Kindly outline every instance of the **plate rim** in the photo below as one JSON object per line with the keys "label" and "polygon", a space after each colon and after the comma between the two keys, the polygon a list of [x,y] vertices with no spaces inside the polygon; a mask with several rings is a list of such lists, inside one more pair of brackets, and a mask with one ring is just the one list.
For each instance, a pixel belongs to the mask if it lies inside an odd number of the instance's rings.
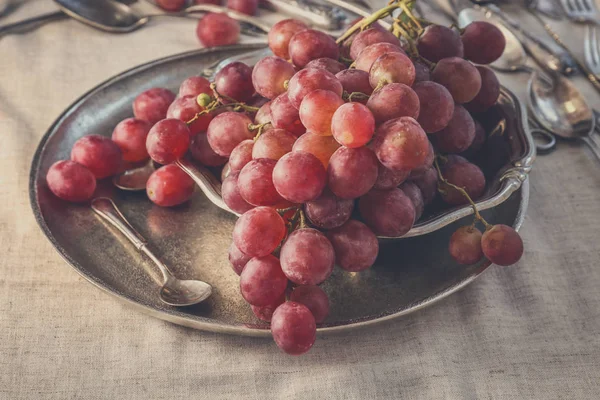
{"label": "plate rim", "polygon": [[[97,288],[119,300],[134,309],[150,316],[184,326],[205,331],[256,337],[271,337],[268,327],[250,327],[227,325],[215,320],[205,322],[200,315],[197,319],[189,314],[181,312],[177,308],[160,310],[115,290],[82,268],[57,241],[44,219],[37,201],[38,193],[36,182],[43,154],[50,138],[57,126],[63,122],[77,106],[93,94],[113,82],[158,64],[191,56],[227,50],[231,51],[260,49],[266,46],[262,43],[230,45],[229,46],[199,49],[175,54],[147,62],[128,69],[105,80],[84,93],[69,105],[51,124],[39,141],[31,163],[29,177],[29,200],[36,222],[53,247],[72,269]],[[413,303],[394,313],[365,320],[357,320],[344,325],[317,328],[318,335],[344,332],[378,324],[398,318],[431,305],[464,288],[482,274],[492,263],[486,262],[466,279],[417,303]],[[521,199],[513,227],[518,231],[523,224],[529,201],[529,183],[527,173],[517,177],[509,176],[510,185],[505,185],[506,198],[520,189]],[[510,91],[507,91],[521,113],[523,112],[523,106]],[[535,155],[535,149],[526,155],[532,162]],[[473,210],[469,207],[470,212],[459,216],[454,221],[471,214]],[[523,127],[528,138],[529,134],[526,126]],[[452,215],[461,211],[457,209]]]}

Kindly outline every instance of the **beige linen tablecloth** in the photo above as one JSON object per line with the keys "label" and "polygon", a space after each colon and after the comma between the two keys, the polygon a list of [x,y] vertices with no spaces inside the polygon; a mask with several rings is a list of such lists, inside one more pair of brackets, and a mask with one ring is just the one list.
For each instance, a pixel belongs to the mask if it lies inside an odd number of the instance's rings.
{"label": "beige linen tablecloth", "polygon": [[[599,399],[600,391],[600,165],[582,145],[561,143],[555,154],[539,157],[531,174],[531,201],[522,231],[526,252],[519,264],[509,268],[493,267],[466,289],[433,306],[390,323],[342,335],[320,338],[307,356],[287,357],[269,340],[206,333],[174,325],[137,313],[96,289],[65,264],[40,231],[31,212],[28,195],[29,166],[38,142],[53,120],[77,97],[103,80],[143,62],[198,47],[192,21],[161,20],[137,32],[122,36],[100,33],[73,21],[54,22],[30,33],[0,38],[0,399],[298,399]],[[52,2],[30,0],[4,23],[54,9]],[[561,24],[561,29],[578,54],[582,53],[582,28]],[[504,82],[522,96],[527,76],[504,77]],[[598,108],[600,97],[581,81],[590,101]]]}

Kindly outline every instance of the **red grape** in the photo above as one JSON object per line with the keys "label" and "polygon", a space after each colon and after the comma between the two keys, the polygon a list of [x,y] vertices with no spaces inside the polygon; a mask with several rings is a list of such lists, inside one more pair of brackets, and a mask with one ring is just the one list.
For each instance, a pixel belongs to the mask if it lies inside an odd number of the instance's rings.
{"label": "red grape", "polygon": [[470,62],[458,57],[453,57],[440,60],[436,65],[432,73],[432,80],[446,87],[454,99],[456,103],[466,103],[474,99],[481,89],[481,77],[477,69]]}
{"label": "red grape", "polygon": [[523,253],[523,243],[521,237],[512,227],[501,224],[497,224],[484,232],[481,240],[481,244],[483,253],[492,263],[503,266],[512,265],[519,261]]}
{"label": "red grape", "polygon": [[248,256],[238,249],[233,240],[228,250],[228,258],[232,267],[232,268],[237,275],[240,275],[244,268],[247,263],[252,257]]}
{"label": "red grape", "polygon": [[210,81],[204,77],[196,76],[192,76],[183,81],[180,86],[178,96],[181,97],[192,96],[196,97],[201,94],[204,93],[212,95],[212,90],[210,87]]}
{"label": "red grape", "polygon": [[411,170],[400,170],[396,171],[386,168],[383,164],[379,163],[377,179],[374,186],[375,189],[391,189],[397,187],[408,178]]}
{"label": "red grape", "polygon": [[425,207],[423,195],[421,191],[417,185],[412,182],[405,182],[398,188],[403,191],[406,196],[411,200],[415,209],[415,221],[418,221],[422,215]]}
{"label": "red grape", "polygon": [[[254,118],[255,124],[263,124],[269,122],[271,122],[272,119],[271,114],[271,101],[269,101],[260,107],[256,114]],[[271,127],[271,125],[266,125],[268,126],[263,127],[263,131],[268,128],[266,127]]]}
{"label": "red grape", "polygon": [[287,93],[283,93],[272,101],[270,106],[271,114],[272,127],[284,129],[294,134],[299,136],[305,132],[306,130],[300,119],[298,109],[293,106]]}
{"label": "red grape", "polygon": [[146,148],[151,158],[156,162],[163,164],[168,164],[182,157],[188,150],[190,142],[190,132],[187,125],[183,122],[177,119],[164,119],[153,126],[148,134],[146,142]]}
{"label": "red grape", "polygon": [[476,154],[480,151],[484,144],[486,140],[486,133],[483,127],[479,122],[475,120],[474,122],[475,126],[475,136],[470,146],[463,155],[470,157],[474,156]]}
{"label": "red grape", "polygon": [[400,42],[398,38],[388,31],[372,27],[357,34],[354,38],[350,47],[350,55],[351,59],[356,60],[363,49],[373,44],[383,42],[392,44],[400,47]]}
{"label": "red grape", "polygon": [[[173,118],[178,119],[186,123],[194,118],[197,114],[205,109],[197,104],[196,97],[187,96],[177,98],[170,106],[167,112],[167,118]],[[213,117],[210,113],[202,115],[192,123],[188,125],[191,135],[193,136],[206,131]]]}
{"label": "red grape", "polygon": [[215,152],[221,156],[228,157],[236,146],[241,142],[247,139],[253,139],[254,133],[248,129],[252,123],[251,119],[245,114],[234,112],[225,112],[216,116],[210,123],[207,130],[208,141]]}
{"label": "red grape", "polygon": [[317,135],[328,136],[332,135],[332,118],[337,109],[345,103],[338,94],[327,90],[317,89],[305,96],[300,105],[299,112],[300,120],[307,130]]}
{"label": "red grape", "polygon": [[227,6],[228,8],[239,12],[245,14],[252,16],[255,15],[258,8],[259,0],[227,0]]}
{"label": "red grape", "polygon": [[269,99],[272,99],[285,92],[284,82],[289,81],[296,72],[292,65],[282,58],[274,57],[266,57],[260,60],[254,67],[252,73],[252,83],[257,93]]}
{"label": "red grape", "polygon": [[484,112],[496,103],[500,93],[500,84],[496,75],[491,69],[485,66],[475,66],[480,74],[482,83],[481,88],[476,96],[469,102],[464,105],[470,112]]}
{"label": "red grape", "polygon": [[338,142],[344,146],[351,148],[361,147],[369,142],[373,136],[375,129],[375,120],[370,110],[363,104],[354,102],[350,102],[339,107],[335,112],[331,121],[331,130],[334,137]]}
{"label": "red grape", "polygon": [[255,141],[251,139],[247,139],[239,143],[232,151],[229,160],[229,166],[231,172],[236,172],[240,171],[246,164],[252,160],[252,154]]}
{"label": "red grape", "polygon": [[289,301],[280,305],[273,314],[271,321],[271,331],[274,339],[278,347],[288,354],[295,355],[300,355],[307,352],[312,346],[316,338],[316,325],[314,317],[307,307],[299,303]]}
{"label": "red grape", "polygon": [[438,132],[448,124],[453,115],[454,109],[454,102],[451,94],[445,87],[437,83],[429,81],[423,81],[415,84],[413,88],[419,99],[420,108],[418,121],[425,132],[430,133]]}
{"label": "red grape", "polygon": [[469,265],[477,263],[483,256],[482,245],[481,241],[482,237],[482,233],[476,228],[472,226],[464,226],[457,229],[452,235],[449,242],[449,252],[453,259],[460,264]]}
{"label": "red grape", "polygon": [[268,34],[268,43],[270,48],[274,54],[287,60],[290,59],[289,48],[289,44],[291,39],[296,33],[309,28],[307,25],[300,21],[292,19],[286,19],[278,22],[272,27]]}
{"label": "red grape", "polygon": [[469,162],[467,159],[461,156],[454,154],[450,154],[445,156],[446,159],[443,168],[449,168],[452,164],[459,163],[465,163]]}
{"label": "red grape", "polygon": [[421,166],[427,158],[429,150],[429,141],[425,133],[415,119],[408,117],[402,117],[396,119],[390,120],[380,126],[377,130],[373,144],[373,149],[379,160],[386,167],[393,170],[409,170]]}
{"label": "red grape", "polygon": [[271,206],[279,204],[283,200],[275,188],[272,177],[274,168],[277,162],[270,159],[256,159],[251,161],[242,168],[238,180],[238,188],[243,198],[250,204],[258,206]]}
{"label": "red grape", "polygon": [[344,64],[343,64],[338,61],[331,58],[319,58],[309,62],[304,68],[311,68],[324,69],[331,73],[335,75],[346,68]]}
{"label": "red grape", "polygon": [[416,74],[414,65],[410,59],[403,53],[395,52],[397,53],[386,53],[377,58],[373,63],[369,73],[370,84],[373,88],[377,88],[382,83],[402,83],[411,86],[414,82]]}
{"label": "red grape", "polygon": [[333,38],[325,33],[316,30],[306,29],[298,32],[290,39],[288,49],[291,60],[298,68],[304,68],[310,61],[322,58],[329,58],[337,60],[339,56],[339,50],[338,46]]}
{"label": "red grape", "polygon": [[354,206],[354,201],[350,199],[341,199],[336,196],[326,187],[321,196],[314,200],[307,202],[304,206],[304,210],[311,223],[317,227],[323,229],[330,229],[338,227],[344,224],[351,216]]}
{"label": "red grape", "polygon": [[328,180],[329,187],[335,195],[343,199],[353,199],[361,196],[369,191],[373,186],[377,180],[378,168],[378,161],[373,151],[366,147],[352,149],[344,147],[340,147],[331,157],[328,169]]}
{"label": "red grape", "polygon": [[109,176],[115,175],[120,170],[122,159],[121,151],[118,145],[109,138],[99,135],[92,134],[81,138],[76,141],[72,148],[71,155],[71,160],[76,162],[88,168],[98,180]]}
{"label": "red grape", "polygon": [[154,203],[162,207],[169,207],[181,204],[187,201],[192,197],[195,187],[194,181],[180,168],[173,164],[163,166],[152,173],[149,178],[146,185],[146,191],[149,199]]}
{"label": "red grape", "polygon": [[286,154],[292,151],[292,147],[296,139],[296,136],[282,129],[272,129],[263,133],[256,141],[252,149],[252,159],[266,158],[274,160],[278,160]]}
{"label": "red grape", "polygon": [[216,74],[215,79],[216,91],[220,94],[234,99],[239,102],[246,102],[254,95],[254,88],[252,78],[253,71],[252,68],[241,62],[232,62],[224,67]]}
{"label": "red grape", "polygon": [[249,256],[256,257],[263,257],[273,252],[279,245],[285,236],[286,232],[286,226],[284,221],[274,208],[268,207],[256,207],[244,213],[236,222],[233,232],[233,240],[238,249]]}
{"label": "red grape", "polygon": [[[342,85],[344,91],[350,94],[354,92],[359,92],[364,94],[369,95],[373,92],[373,88],[371,86],[369,82],[369,74],[363,71],[355,69],[347,69],[336,74],[336,76]],[[356,101],[366,102],[366,100],[358,100]]]}
{"label": "red grape", "polygon": [[289,280],[300,285],[315,285],[321,283],[331,275],[334,266],[335,256],[333,246],[323,233],[315,229],[309,228],[304,228],[293,231],[289,236],[281,248],[280,256],[281,266],[284,273]]}
{"label": "red grape", "polygon": [[435,154],[432,144],[429,141],[429,148],[426,159],[422,165],[410,171],[410,175],[411,177],[415,177],[423,173],[433,165]]}
{"label": "red grape", "polygon": [[196,32],[198,38],[202,45],[206,47],[211,47],[229,45],[237,43],[240,35],[240,26],[238,22],[224,13],[207,13],[198,21]]}
{"label": "red grape", "polygon": [[291,103],[296,109],[300,108],[301,103],[305,96],[318,89],[327,90],[331,91],[341,97],[343,92],[342,86],[338,79],[331,73],[323,69],[304,69],[295,74],[289,82],[287,94]]}
{"label": "red grape", "polygon": [[417,61],[413,61],[413,64],[415,68],[415,83],[425,81],[430,81],[431,79],[431,72],[429,67],[425,64],[421,62]]}
{"label": "red grape", "polygon": [[297,286],[292,292],[290,296],[290,301],[299,303],[305,305],[313,315],[316,323],[322,323],[326,318],[329,313],[329,300],[327,294],[319,286],[311,285],[309,286]]}
{"label": "red grape", "polygon": [[186,4],[186,0],[156,0],[155,3],[161,8],[166,11],[174,12],[182,10],[185,6]]}
{"label": "red grape", "polygon": [[310,153],[317,157],[322,163],[327,170],[331,156],[340,146],[338,142],[331,136],[323,136],[315,134],[311,132],[307,132],[298,138],[292,147],[292,151],[302,151]]}
{"label": "red grape", "polygon": [[272,304],[280,298],[284,293],[287,287],[287,279],[282,271],[279,260],[273,255],[268,254],[265,256],[252,258],[247,263],[240,276],[240,291],[245,300],[252,305],[259,306],[264,306]]}
{"label": "red grape", "polygon": [[454,109],[454,114],[448,125],[440,131],[432,135],[436,148],[443,153],[459,153],[467,150],[473,141],[475,136],[475,125],[473,119],[467,110],[463,107],[457,104]]}
{"label": "red grape", "polygon": [[153,124],[165,118],[170,105],[175,99],[175,94],[168,89],[160,88],[153,88],[143,92],[134,99],[133,106],[133,111],[135,118],[143,120]]}
{"label": "red grape", "polygon": [[376,122],[379,124],[388,120],[405,116],[411,117],[417,119],[420,111],[420,105],[419,98],[415,92],[407,85],[400,83],[392,83],[384,86],[373,93],[367,102],[367,106],[372,112]]}
{"label": "red grape", "polygon": [[327,173],[320,160],[310,153],[300,151],[296,151],[284,155],[277,163],[273,171],[273,183],[278,193],[285,199],[294,203],[304,203],[308,201],[314,200],[320,196],[326,184],[327,177]]}
{"label": "red grape", "polygon": [[355,64],[355,68],[366,72],[370,72],[372,66],[376,59],[383,55],[383,54],[396,52],[400,53],[404,53],[404,50],[400,49],[399,44],[393,44],[385,42],[378,42],[370,45],[366,47],[361,51],[356,59]]}
{"label": "red grape", "polygon": [[227,162],[227,158],[219,155],[211,148],[206,134],[197,134],[192,140],[189,149],[192,156],[195,160],[199,161],[202,165],[209,166],[219,166],[223,165]]}
{"label": "red grape", "polygon": [[226,205],[232,210],[236,212],[241,214],[253,208],[253,206],[247,203],[242,197],[239,192],[238,183],[239,172],[231,172],[225,179],[222,183],[221,190],[221,196]]}
{"label": "red grape", "polygon": [[[485,178],[483,173],[480,168],[473,164],[467,161],[463,162],[446,163],[443,167],[442,173],[445,179],[450,183],[464,189],[474,202],[481,197],[485,189]],[[441,193],[442,198],[447,204],[456,205],[468,204],[468,199],[461,193],[457,190],[449,186],[441,184],[440,186],[443,190]]]}
{"label": "red grape", "polygon": [[437,195],[438,191],[437,189],[438,175],[437,171],[435,167],[430,167],[423,172],[422,172],[417,176],[410,175],[411,182],[415,183],[421,191],[425,206],[431,203]]}
{"label": "red grape", "polygon": [[327,236],[334,247],[336,259],[336,264],[346,271],[357,272],[367,269],[373,265],[377,257],[379,249],[378,241],[376,236],[370,228],[363,223],[359,221],[351,219],[341,226],[327,232]]}
{"label": "red grape", "polygon": [[64,200],[72,202],[82,202],[90,199],[96,188],[96,180],[92,172],[84,166],[75,162],[67,160],[58,161],[51,166],[47,172],[46,179],[48,186],[54,195]]}
{"label": "red grape", "polygon": [[464,46],[464,57],[478,64],[489,64],[495,61],[502,56],[506,44],[506,40],[502,32],[497,27],[490,23],[483,21],[473,21],[463,29],[461,38]]}
{"label": "red grape", "polygon": [[120,122],[115,128],[112,134],[112,141],[115,142],[120,149],[124,161],[135,162],[143,161],[149,157],[146,147],[146,140],[148,133],[152,126],[149,122],[133,118],[129,118]]}
{"label": "red grape", "polygon": [[251,308],[256,317],[264,321],[269,322],[271,321],[274,310],[286,301],[285,294],[278,299],[273,303],[265,306],[257,306],[251,305]]}
{"label": "red grape", "polygon": [[447,27],[439,25],[429,25],[424,31],[417,41],[418,54],[432,62],[437,62],[442,59],[450,57],[463,57],[464,53],[463,43],[458,32]]}
{"label": "red grape", "polygon": [[415,211],[414,206],[410,198],[404,194],[402,190],[396,188],[388,190],[372,190],[368,193],[359,199],[359,211],[366,224],[372,229],[375,234],[390,237],[398,237],[407,233],[413,226],[415,219]]}

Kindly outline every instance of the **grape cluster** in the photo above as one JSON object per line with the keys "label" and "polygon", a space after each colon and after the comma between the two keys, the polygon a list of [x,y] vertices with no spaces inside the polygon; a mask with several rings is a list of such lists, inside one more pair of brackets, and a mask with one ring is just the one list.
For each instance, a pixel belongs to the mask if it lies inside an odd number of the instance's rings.
{"label": "grape cluster", "polygon": [[[494,26],[481,21],[460,31],[432,24],[401,40],[375,23],[360,22],[337,42],[322,32],[309,29],[301,22],[289,19],[278,22],[269,33],[269,45],[274,55],[264,58],[251,67],[236,61],[223,68],[212,81],[192,76],[182,83],[177,96],[164,88],[147,89],[133,101],[134,116],[118,124],[111,139],[92,135],[79,140],[73,148],[72,161],[57,162],[48,173],[48,186],[57,196],[70,201],[84,201],[92,196],[96,180],[117,173],[121,161],[142,161],[148,158],[164,166],[156,170],[147,183],[148,198],[159,206],[174,206],[190,199],[194,183],[174,162],[189,152],[194,159],[207,167],[223,167],[222,197],[228,207],[240,214],[227,255],[234,271],[240,276],[240,293],[260,320],[269,321],[276,344],[288,354],[303,354],[314,344],[317,325],[326,319],[330,302],[320,286],[332,273],[335,265],[349,272],[360,272],[374,265],[379,249],[377,235],[396,237],[406,234],[436,199],[450,206],[472,204],[476,217],[472,225],[458,229],[450,238],[449,253],[458,263],[476,264],[483,256],[500,265],[517,263],[524,249],[521,239],[513,229],[504,225],[490,226],[478,212],[474,202],[484,194],[487,182],[481,169],[464,157],[479,151],[487,137],[476,117],[495,103],[499,95],[498,80],[489,68],[469,62],[490,63],[502,54],[504,44]],[[478,220],[486,226],[484,234],[475,227]]]}

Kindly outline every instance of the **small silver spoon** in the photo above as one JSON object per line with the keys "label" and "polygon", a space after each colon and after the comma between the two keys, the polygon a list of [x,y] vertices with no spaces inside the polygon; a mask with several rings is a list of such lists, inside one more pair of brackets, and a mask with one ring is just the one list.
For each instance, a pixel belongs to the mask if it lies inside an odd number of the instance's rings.
{"label": "small silver spoon", "polygon": [[557,136],[570,140],[581,140],[588,145],[596,157],[600,160],[600,146],[593,140],[592,135],[595,129],[596,119],[593,111],[577,88],[567,79],[551,71],[546,71],[550,77],[549,79],[534,71],[528,83],[528,105],[534,117],[540,125]]}
{"label": "small silver spoon", "polygon": [[199,303],[207,299],[212,294],[212,288],[208,283],[197,280],[181,280],[174,277],[163,262],[148,249],[146,241],[131,225],[126,219],[111,199],[102,197],[93,199],[91,205],[92,210],[103,219],[117,229],[135,246],[137,250],[148,256],[160,270],[163,276],[163,284],[160,290],[160,299],[165,303],[172,306],[186,306]]}
{"label": "small silver spoon", "polygon": [[[221,182],[215,177],[213,173],[204,167],[195,165],[187,159],[179,159],[173,163],[180,167],[186,174],[190,176],[201,190],[209,199],[213,203],[220,208],[237,216],[240,215],[229,208],[222,199],[221,192]],[[113,184],[120,189],[128,191],[142,191],[146,190],[146,183],[151,174],[156,170],[153,163],[150,162],[141,167],[126,171],[113,177]]]}
{"label": "small silver spoon", "polygon": [[198,17],[190,14],[197,12],[203,13],[212,12],[218,12],[225,13],[231,17],[245,24],[248,24],[260,31],[267,34],[270,29],[270,26],[257,19],[235,11],[225,8],[208,4],[196,5],[179,12],[160,13],[145,15],[139,15],[133,9],[126,5],[113,0],[96,0],[92,1],[70,0],[54,0],[55,2],[64,13],[81,22],[97,29],[113,33],[127,33],[138,29],[147,24],[153,17],[166,17],[189,18],[198,19]]}

